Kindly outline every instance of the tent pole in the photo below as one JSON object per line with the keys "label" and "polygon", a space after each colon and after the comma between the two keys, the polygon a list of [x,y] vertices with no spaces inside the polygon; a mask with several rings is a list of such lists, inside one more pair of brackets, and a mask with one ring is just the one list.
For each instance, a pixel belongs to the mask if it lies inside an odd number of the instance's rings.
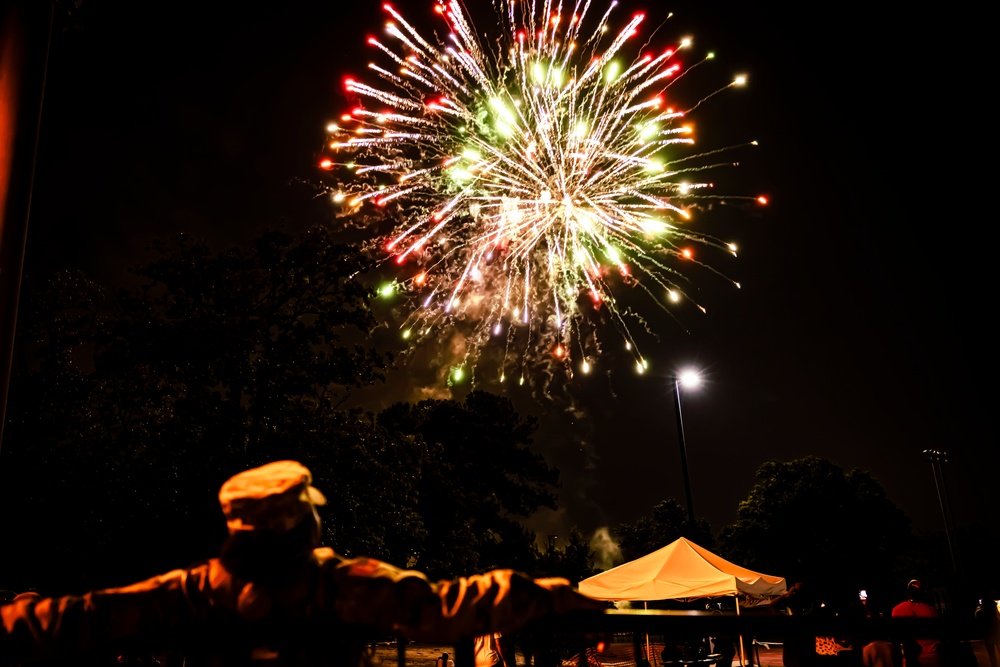
{"label": "tent pole", "polygon": [[[650,643],[648,631],[645,635],[646,643],[646,653],[645,658],[649,664],[655,664],[655,661],[651,659]],[[644,601],[644,610],[648,612],[648,605],[647,601]]]}
{"label": "tent pole", "polygon": [[[740,661],[741,666],[746,666],[746,660],[744,646],[744,641],[742,633],[739,633],[739,639]],[[740,612],[740,607],[738,595],[734,596],[736,607],[736,613],[739,618]]]}

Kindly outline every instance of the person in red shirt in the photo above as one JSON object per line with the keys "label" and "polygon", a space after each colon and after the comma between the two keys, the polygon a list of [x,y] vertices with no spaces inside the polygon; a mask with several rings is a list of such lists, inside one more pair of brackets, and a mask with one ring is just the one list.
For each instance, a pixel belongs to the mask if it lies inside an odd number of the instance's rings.
{"label": "person in red shirt", "polygon": [[[922,638],[920,639],[904,641],[902,647],[904,667],[941,667],[942,662],[939,650],[940,642],[936,639]],[[938,617],[937,609],[926,601],[926,596],[920,580],[913,579],[907,584],[907,600],[896,605],[891,612],[892,617],[905,617],[934,618]]]}

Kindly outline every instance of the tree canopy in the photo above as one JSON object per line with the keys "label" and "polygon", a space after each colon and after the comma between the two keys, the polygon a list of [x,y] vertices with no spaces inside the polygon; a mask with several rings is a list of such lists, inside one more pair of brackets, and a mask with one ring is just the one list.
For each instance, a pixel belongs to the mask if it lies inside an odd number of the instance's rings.
{"label": "tree canopy", "polygon": [[508,399],[480,391],[473,391],[461,403],[449,400],[427,400],[414,404],[397,404],[380,413],[378,420],[383,427],[398,435],[409,435],[423,443],[426,454],[419,468],[418,506],[428,531],[428,546],[422,568],[441,577],[502,566],[512,566],[528,570],[533,557],[529,546],[535,539],[526,532],[520,521],[542,507],[555,508],[558,472],[529,448],[536,425],[533,419],[521,419]]}
{"label": "tree canopy", "polygon": [[897,571],[914,541],[909,520],[887,497],[879,483],[868,473],[859,469],[846,470],[823,458],[810,456],[787,462],[766,462],[756,472],[757,481],[746,499],[739,504],[736,521],[722,531],[722,551],[737,563],[794,581],[808,581],[813,590],[856,597],[858,589],[899,588],[899,580],[906,575]]}
{"label": "tree canopy", "polygon": [[681,537],[685,537],[706,548],[713,549],[715,541],[709,524],[703,519],[697,519],[692,527],[688,520],[687,512],[676,499],[670,498],[660,502],[653,507],[649,515],[643,516],[633,522],[620,524],[615,531],[625,561],[630,561],[662,548]]}
{"label": "tree canopy", "polygon": [[294,457],[307,465],[330,502],[321,510],[327,543],[346,555],[370,555],[443,574],[501,565],[519,565],[532,557],[531,539],[516,520],[542,506],[553,507],[558,474],[529,449],[535,424],[516,415],[509,401],[476,391],[460,403],[442,400],[395,406],[378,415],[345,405],[355,389],[378,382],[392,365],[390,356],[372,346],[371,291],[357,277],[365,268],[362,255],[319,228],[297,237],[269,231],[245,245],[216,252],[205,242],[188,237],[157,245],[158,258],[135,269],[136,285],[114,292],[76,273],[61,273],[48,284],[25,290],[0,468],[0,499],[6,509],[1,520],[6,542],[24,547],[0,550],[0,587],[62,592],[124,583],[216,554],[225,530],[215,494],[221,483],[234,472],[272,460]]}

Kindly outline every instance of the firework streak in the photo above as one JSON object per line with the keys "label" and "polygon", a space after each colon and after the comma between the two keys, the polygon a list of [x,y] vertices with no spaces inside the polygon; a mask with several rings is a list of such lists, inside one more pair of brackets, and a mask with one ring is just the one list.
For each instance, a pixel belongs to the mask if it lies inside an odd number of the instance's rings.
{"label": "firework streak", "polygon": [[696,262],[691,243],[707,244],[734,253],[736,247],[688,229],[691,214],[712,184],[697,181],[698,173],[730,162],[712,164],[712,156],[728,148],[696,153],[686,114],[710,97],[743,81],[742,76],[683,110],[672,107],[666,96],[670,84],[692,67],[682,68],[679,52],[690,46],[689,39],[660,52],[624,55],[644,16],[634,15],[617,33],[609,29],[614,3],[599,18],[587,16],[590,0],[578,2],[571,12],[558,1],[523,4],[499,0],[495,8],[500,27],[495,42],[480,42],[462,5],[454,0],[434,6],[448,28],[444,38],[427,39],[388,4],[387,39],[367,39],[381,61],[369,65],[379,85],[348,78],[345,89],[360,103],[329,129],[332,154],[321,166],[349,176],[345,185],[332,191],[333,199],[350,214],[366,206],[384,207],[384,217],[399,222],[383,248],[398,265],[399,278],[383,295],[402,291],[415,298],[415,306],[401,327],[401,336],[414,341],[444,327],[463,331],[462,366],[476,367],[485,348],[500,350],[497,375],[502,379],[541,359],[559,360],[568,369],[589,372],[601,355],[597,331],[609,323],[618,331],[641,373],[647,366],[626,323],[630,309],[616,306],[615,289],[641,288],[660,309],[687,296],[681,264]]}

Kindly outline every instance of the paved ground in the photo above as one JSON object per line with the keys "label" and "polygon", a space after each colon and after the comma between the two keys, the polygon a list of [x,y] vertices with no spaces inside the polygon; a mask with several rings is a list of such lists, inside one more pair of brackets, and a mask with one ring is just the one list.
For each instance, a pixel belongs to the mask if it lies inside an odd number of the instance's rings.
{"label": "paved ground", "polygon": [[[405,667],[435,667],[437,658],[444,652],[454,653],[453,647],[449,646],[413,644],[407,647]],[[600,661],[603,667],[623,667],[634,664],[631,647],[630,645],[615,645],[609,648],[605,658]],[[779,667],[783,665],[780,645],[758,646],[760,667]],[[378,647],[373,662],[376,667],[397,667],[396,650],[395,644]],[[973,641],[971,644],[976,655],[979,667],[990,667],[982,641]],[[650,647],[652,655],[658,654],[657,646],[653,643]],[[741,663],[738,659],[733,662],[733,667],[740,667]],[[518,667],[523,665],[522,656],[518,655]],[[657,660],[653,667],[661,667]]]}

